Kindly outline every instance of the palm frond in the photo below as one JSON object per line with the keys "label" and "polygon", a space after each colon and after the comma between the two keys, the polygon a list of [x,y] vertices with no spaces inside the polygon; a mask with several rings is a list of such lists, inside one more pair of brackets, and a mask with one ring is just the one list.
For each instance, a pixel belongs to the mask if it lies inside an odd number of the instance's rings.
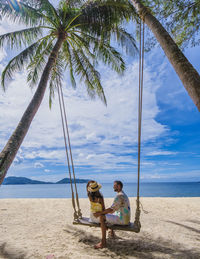
{"label": "palm frond", "polygon": [[38,82],[39,79],[42,74],[44,68],[46,64],[47,59],[49,56],[53,48],[53,44],[51,43],[54,41],[54,37],[52,40],[49,35],[41,41],[39,45],[33,58],[29,64],[28,69],[28,73],[27,80],[30,86],[30,87],[34,87]]}
{"label": "palm frond", "polygon": [[50,20],[48,20],[57,26],[60,25],[60,19],[56,9],[54,7],[48,0],[41,0],[39,1],[40,3],[40,12],[44,14],[46,18],[50,18]]}
{"label": "palm frond", "polygon": [[135,56],[134,55],[138,52],[137,44],[136,46],[136,41],[131,34],[127,32],[124,28],[118,26],[114,26],[112,30],[112,34],[117,42],[122,48],[123,49],[125,49],[126,53],[126,54]]}
{"label": "palm frond", "polygon": [[100,45],[97,43],[94,48],[94,51],[96,55],[97,59],[101,60],[104,63],[109,66],[118,73],[122,75],[124,71],[126,67],[125,68],[125,63],[119,52],[109,44],[103,43],[105,44],[100,44]]}
{"label": "palm frond", "polygon": [[5,1],[0,1],[0,14],[1,18],[7,18],[14,22],[19,23],[25,24],[30,26],[37,25],[42,23],[43,19],[42,15],[40,14],[38,10],[30,6],[22,1],[12,0],[3,0]]}
{"label": "palm frond", "polygon": [[76,16],[69,20],[69,21],[65,29],[66,31],[70,28],[71,29],[75,27],[75,26],[79,26],[79,23],[78,25],[76,24],[73,26],[71,26],[76,19],[78,19],[78,17],[82,14],[78,13],[79,14],[75,15]]}
{"label": "palm frond", "polygon": [[81,35],[80,33],[72,32],[68,38],[72,40],[78,48],[83,49],[86,55],[90,58],[94,60],[95,59],[95,55],[90,51],[91,46],[93,42],[92,42],[90,37],[87,37],[87,34],[85,34]]}
{"label": "palm frond", "polygon": [[42,35],[42,30],[40,26],[38,27],[34,27],[13,32],[7,33],[3,35],[0,35],[0,47],[6,46],[12,49],[15,48],[19,48],[32,44],[38,37]]}
{"label": "palm frond", "polygon": [[76,88],[76,83],[74,75],[72,57],[72,53],[71,53],[69,44],[66,40],[63,45],[63,55],[65,59],[66,63],[66,67],[69,66],[69,70],[71,83],[73,88]]}
{"label": "palm frond", "polygon": [[[77,8],[70,7],[70,5],[66,2],[68,1],[64,1],[64,3],[60,6],[62,7],[57,10],[59,17],[61,17],[63,26],[67,29],[67,28],[71,27],[70,25],[78,18],[81,12],[81,10]],[[77,24],[76,22],[75,24]]]}
{"label": "palm frond", "polygon": [[68,9],[72,9],[76,8],[79,9],[85,2],[85,0],[61,0],[59,3],[59,8],[62,9],[67,7]]}
{"label": "palm frond", "polygon": [[[103,40],[89,35],[85,33],[83,33],[82,37],[74,33],[75,34],[71,34],[76,36],[76,40],[75,38],[76,43],[80,48],[84,49],[84,51],[88,56],[89,57],[94,60],[95,64],[98,64],[98,61],[102,61],[104,63],[109,66],[118,73],[122,74],[125,69],[125,63],[119,52],[107,42],[103,39]],[[94,46],[91,53],[90,48],[92,45]]]}
{"label": "palm frond", "polygon": [[88,1],[82,8],[82,14],[78,19],[82,25],[81,24],[81,28],[87,31],[96,35],[101,35],[101,32],[103,29],[108,30],[114,25],[112,24],[119,24],[123,22],[125,20],[129,21],[130,19],[134,19],[136,12],[133,6],[126,0],[97,0],[95,1]]}
{"label": "palm frond", "polygon": [[55,97],[55,89],[58,89],[58,87],[62,87],[62,77],[64,69],[63,58],[61,51],[58,55],[56,62],[55,62],[53,67],[51,73],[49,84],[49,106],[51,110],[53,98]]}
{"label": "palm frond", "polygon": [[1,83],[4,91],[6,90],[5,83],[10,81],[13,77],[13,73],[22,70],[22,69],[33,57],[39,45],[39,42],[36,42],[24,50],[16,56],[11,60],[10,61],[5,68],[2,73],[1,79]]}
{"label": "palm frond", "polygon": [[72,58],[75,68],[75,73],[79,76],[81,81],[84,80],[85,83],[87,87],[87,91],[89,96],[94,100],[96,93],[102,101],[106,104],[106,100],[102,85],[101,84],[100,79],[100,75],[99,73],[90,62],[88,58],[85,55],[82,49],[77,49],[73,48],[72,53],[73,51],[73,60]]}

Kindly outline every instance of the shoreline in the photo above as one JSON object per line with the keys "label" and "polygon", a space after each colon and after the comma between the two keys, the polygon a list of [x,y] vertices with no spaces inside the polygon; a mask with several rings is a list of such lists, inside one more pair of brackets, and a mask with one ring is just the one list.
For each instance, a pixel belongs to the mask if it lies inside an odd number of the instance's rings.
{"label": "shoreline", "polygon": [[[140,196],[140,200],[143,199],[174,199],[197,199],[195,198],[200,199],[200,196],[174,196],[176,197],[168,196],[165,197],[161,196]],[[0,201],[3,200],[66,200],[71,200],[71,198],[67,197],[63,197],[53,198],[49,197],[43,198],[28,198],[1,198],[0,196]],[[130,199],[135,199],[138,197],[134,196],[129,196]],[[104,197],[104,199],[114,199],[114,197]],[[79,199],[87,200],[89,198],[80,198],[79,196]]]}
{"label": "shoreline", "polygon": [[[141,221],[142,227],[140,233],[136,233],[120,231],[116,232],[119,239],[114,240],[108,239],[108,247],[97,251],[92,247],[100,240],[101,234],[100,229],[81,226],[72,225],[73,217],[73,211],[70,198],[22,198],[0,199],[0,214],[1,218],[0,227],[0,258],[31,259],[50,258],[69,259],[84,258],[95,259],[112,258],[123,259],[142,258],[146,259],[153,258],[189,258],[199,258],[200,252],[199,244],[200,238],[200,197],[161,197],[141,197],[141,202],[145,211],[149,211],[146,215],[141,209]],[[80,198],[80,205],[84,216],[89,216],[89,203],[87,198]],[[130,198],[131,210],[131,221],[134,221],[136,197]],[[106,207],[112,204],[113,198],[105,198]]]}

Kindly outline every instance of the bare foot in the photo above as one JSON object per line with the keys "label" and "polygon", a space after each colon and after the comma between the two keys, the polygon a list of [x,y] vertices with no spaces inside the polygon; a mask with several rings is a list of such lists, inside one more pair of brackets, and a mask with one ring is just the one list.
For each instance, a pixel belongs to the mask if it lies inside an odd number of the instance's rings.
{"label": "bare foot", "polygon": [[96,249],[101,249],[106,247],[106,244],[102,244],[102,242],[99,243],[93,247]]}

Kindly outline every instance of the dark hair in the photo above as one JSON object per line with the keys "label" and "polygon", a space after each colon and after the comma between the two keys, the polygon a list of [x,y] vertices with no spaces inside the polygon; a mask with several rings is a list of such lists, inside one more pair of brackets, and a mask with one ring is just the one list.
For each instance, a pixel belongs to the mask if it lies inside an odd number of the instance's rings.
{"label": "dark hair", "polygon": [[88,191],[88,187],[90,183],[94,183],[96,181],[90,180],[92,181],[88,181],[86,188],[88,197],[91,198],[92,202],[93,200],[94,202],[95,198],[102,198],[103,200],[103,196],[99,191],[99,190],[95,192],[92,192]]}
{"label": "dark hair", "polygon": [[102,194],[99,192],[99,190],[95,192],[88,192],[88,197],[91,198],[92,201],[95,201],[95,198],[103,198]]}
{"label": "dark hair", "polygon": [[123,187],[123,183],[120,181],[117,180],[113,182],[117,183],[118,186],[119,184],[122,190]]}

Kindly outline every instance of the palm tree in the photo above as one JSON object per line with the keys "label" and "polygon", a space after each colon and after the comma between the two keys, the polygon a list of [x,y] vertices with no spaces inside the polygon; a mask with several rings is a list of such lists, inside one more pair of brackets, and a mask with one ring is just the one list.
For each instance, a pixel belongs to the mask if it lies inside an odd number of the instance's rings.
{"label": "palm tree", "polygon": [[119,73],[123,72],[125,68],[125,64],[119,52],[110,44],[111,38],[114,35],[119,43],[129,51],[136,50],[135,42],[131,35],[125,31],[121,25],[124,19],[128,20],[134,12],[134,8],[125,0],[115,0],[89,1],[85,3],[76,0],[60,1],[59,6],[57,9],[47,0],[0,0],[0,16],[8,18],[16,22],[25,24],[28,28],[10,33],[5,34],[0,36],[0,47],[5,45],[15,49],[24,49],[11,60],[5,68],[2,74],[2,85],[4,90],[6,90],[7,82],[12,79],[13,73],[17,71],[21,71],[25,66],[28,70],[28,82],[32,86],[38,83],[35,93],[30,103],[24,113],[18,125],[5,146],[0,155],[0,184],[1,184],[19,148],[42,101],[47,85],[49,85],[50,93],[50,106],[54,92],[61,82],[63,72],[68,69],[71,79],[72,85],[76,86],[75,77],[76,75],[85,83],[89,96],[93,97],[97,94],[105,104],[106,100],[100,80],[100,75],[96,69],[97,60],[101,61],[112,68]]}
{"label": "palm tree", "polygon": [[169,34],[157,19],[153,16],[148,8],[144,6],[140,0],[131,0],[132,3],[136,11],[144,21],[152,32],[160,44],[169,60],[179,77],[188,93],[192,99],[194,103],[200,112],[200,76],[182,52],[174,41]]}

